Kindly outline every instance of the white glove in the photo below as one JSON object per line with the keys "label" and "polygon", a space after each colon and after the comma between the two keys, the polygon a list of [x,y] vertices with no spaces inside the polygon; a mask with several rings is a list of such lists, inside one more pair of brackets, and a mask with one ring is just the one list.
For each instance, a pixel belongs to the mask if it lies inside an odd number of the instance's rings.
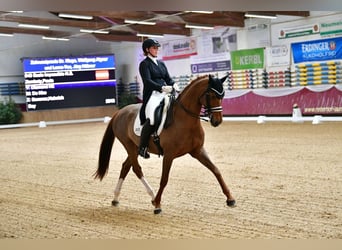
{"label": "white glove", "polygon": [[173,89],[173,87],[171,86],[162,86],[162,92],[169,93],[171,93]]}
{"label": "white glove", "polygon": [[178,84],[176,83],[173,84],[173,88],[174,88],[176,92],[180,92],[180,88]]}

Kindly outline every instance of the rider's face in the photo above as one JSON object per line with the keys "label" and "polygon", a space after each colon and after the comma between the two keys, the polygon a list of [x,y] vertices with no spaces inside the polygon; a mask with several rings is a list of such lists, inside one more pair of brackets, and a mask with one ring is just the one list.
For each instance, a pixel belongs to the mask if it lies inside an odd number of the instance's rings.
{"label": "rider's face", "polygon": [[149,48],[148,51],[153,57],[157,57],[159,49],[159,47],[157,46],[153,46]]}

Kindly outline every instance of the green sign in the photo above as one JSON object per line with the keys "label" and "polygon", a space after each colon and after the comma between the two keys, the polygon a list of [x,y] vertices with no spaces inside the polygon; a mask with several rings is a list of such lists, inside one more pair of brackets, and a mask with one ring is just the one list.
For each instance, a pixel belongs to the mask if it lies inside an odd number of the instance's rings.
{"label": "green sign", "polygon": [[325,23],[321,23],[320,34],[321,36],[336,35],[341,35],[342,33],[342,21],[333,21],[335,22]]}
{"label": "green sign", "polygon": [[258,69],[263,68],[264,68],[264,48],[258,48],[256,49],[249,49],[243,50],[231,51],[231,58],[232,70]]}
{"label": "green sign", "polygon": [[311,25],[306,25],[295,27],[291,27],[283,29],[280,30],[279,39],[295,38],[296,37],[307,36],[320,33],[319,32],[319,25],[317,24],[309,24]]}
{"label": "green sign", "polygon": [[307,29],[309,30],[305,30],[293,32],[288,32],[284,35],[285,36],[280,38],[292,38],[296,37],[305,36],[311,35],[317,33],[312,30],[313,29]]}

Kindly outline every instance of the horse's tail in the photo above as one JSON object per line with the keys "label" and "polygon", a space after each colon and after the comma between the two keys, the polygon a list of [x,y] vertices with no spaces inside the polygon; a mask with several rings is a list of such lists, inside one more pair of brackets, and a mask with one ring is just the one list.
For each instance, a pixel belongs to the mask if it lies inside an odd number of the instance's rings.
{"label": "horse's tail", "polygon": [[101,181],[107,173],[108,171],[110,158],[113,145],[115,137],[113,130],[112,125],[115,115],[114,115],[112,119],[110,121],[108,125],[104,134],[100,148],[98,164],[98,168],[96,172],[94,173],[94,177],[95,179],[99,178]]}

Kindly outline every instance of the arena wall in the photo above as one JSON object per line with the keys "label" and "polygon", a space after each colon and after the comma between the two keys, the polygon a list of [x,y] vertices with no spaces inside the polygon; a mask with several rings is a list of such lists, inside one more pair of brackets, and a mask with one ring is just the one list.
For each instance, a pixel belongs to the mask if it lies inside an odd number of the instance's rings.
{"label": "arena wall", "polygon": [[23,117],[19,123],[28,123],[44,121],[54,121],[71,120],[84,119],[99,118],[107,116],[111,117],[116,110],[117,110],[117,106],[98,106],[100,107],[78,108],[63,109],[57,110],[39,111],[23,112]]}

